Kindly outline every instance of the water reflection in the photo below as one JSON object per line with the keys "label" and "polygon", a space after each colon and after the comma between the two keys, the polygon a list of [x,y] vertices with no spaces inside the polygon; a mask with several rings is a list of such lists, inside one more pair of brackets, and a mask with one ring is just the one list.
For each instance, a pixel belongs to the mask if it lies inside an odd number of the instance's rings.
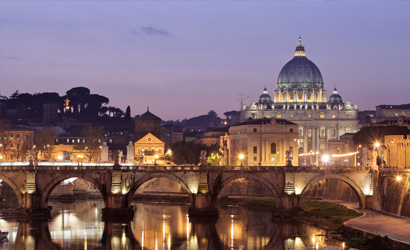
{"label": "water reflection", "polygon": [[0,220],[0,230],[9,232],[9,242],[0,245],[0,249],[107,249],[151,249],[155,250],[176,249],[196,250],[207,249],[275,249],[279,250],[292,249],[342,249],[341,243],[334,243],[335,248],[329,248],[329,241],[326,241],[326,231],[315,227],[283,221],[271,221],[272,213],[256,212],[241,208],[219,209],[220,217],[217,222],[193,220],[187,216],[188,207],[183,205],[172,205],[135,203],[136,211],[133,220],[126,223],[105,222],[101,221],[101,209],[104,205],[102,201],[81,201],[70,204],[58,203],[53,204],[52,220],[48,222],[18,222],[10,220]]}

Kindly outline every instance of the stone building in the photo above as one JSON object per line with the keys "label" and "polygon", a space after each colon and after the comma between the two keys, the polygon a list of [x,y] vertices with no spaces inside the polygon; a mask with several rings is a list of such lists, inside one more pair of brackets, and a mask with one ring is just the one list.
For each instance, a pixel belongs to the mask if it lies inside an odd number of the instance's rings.
{"label": "stone building", "polygon": [[137,163],[148,164],[163,164],[165,160],[165,144],[159,139],[151,133],[147,133],[146,135],[134,143],[135,151],[135,159]]}
{"label": "stone building", "polygon": [[311,152],[315,152],[324,153],[328,151],[328,141],[331,139],[337,139],[342,135],[346,133],[353,133],[359,131],[358,112],[357,105],[352,105],[348,100],[345,103],[335,87],[333,93],[327,100],[327,91],[324,87],[324,83],[322,75],[318,67],[306,57],[304,47],[301,42],[301,38],[299,38],[299,42],[296,48],[294,58],[287,63],[285,65],[280,72],[277,81],[277,87],[273,92],[273,99],[269,94],[267,89],[265,88],[258,102],[253,102],[248,106],[244,105],[241,110],[241,122],[250,119],[271,118],[286,119],[298,125],[298,153],[305,154]]}
{"label": "stone building", "polygon": [[296,151],[298,134],[298,125],[292,122],[286,120],[273,118],[263,118],[261,119],[249,120],[230,127],[227,134],[221,137],[221,143],[223,150],[225,165],[263,166],[286,166],[287,150],[293,159],[293,165],[298,165],[298,155]]}
{"label": "stone building", "polygon": [[28,160],[29,156],[29,151],[33,148],[34,136],[35,130],[29,127],[23,126],[12,126],[4,131],[0,131],[0,161],[24,161]]}
{"label": "stone building", "polygon": [[149,108],[147,108],[147,111],[143,114],[139,116],[136,116],[134,121],[135,125],[134,141],[137,141],[149,133],[153,134],[156,138],[161,138],[161,118],[160,118],[153,114],[149,111]]}
{"label": "stone building", "polygon": [[384,143],[378,151],[384,161],[384,163],[387,167],[396,168],[410,168],[410,140],[409,135],[388,135],[384,137]]}

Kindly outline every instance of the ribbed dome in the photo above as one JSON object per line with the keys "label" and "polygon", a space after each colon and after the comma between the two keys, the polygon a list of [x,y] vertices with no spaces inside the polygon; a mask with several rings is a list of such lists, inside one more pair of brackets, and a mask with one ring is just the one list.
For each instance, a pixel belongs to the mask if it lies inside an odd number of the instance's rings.
{"label": "ribbed dome", "polygon": [[268,93],[267,89],[265,86],[263,93],[259,98],[259,104],[272,104],[273,102],[271,97]]}
{"label": "ribbed dome", "polygon": [[329,103],[335,104],[336,103],[343,103],[342,97],[338,94],[337,89],[335,88],[332,95],[329,98]]}
{"label": "ribbed dome", "polygon": [[323,88],[323,79],[321,73],[319,69],[313,62],[306,58],[304,48],[301,43],[301,38],[299,38],[299,43],[295,51],[295,57],[291,60],[284,66],[279,74],[277,84],[277,88]]}

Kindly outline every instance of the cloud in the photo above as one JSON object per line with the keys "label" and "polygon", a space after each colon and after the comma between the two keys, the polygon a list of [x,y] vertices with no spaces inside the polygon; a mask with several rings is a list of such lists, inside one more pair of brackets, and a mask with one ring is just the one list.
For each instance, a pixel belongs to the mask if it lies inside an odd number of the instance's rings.
{"label": "cloud", "polygon": [[6,56],[0,55],[1,60],[2,59],[9,60],[21,60],[24,58],[17,56]]}
{"label": "cloud", "polygon": [[[144,34],[154,36],[164,36],[168,37],[172,36],[169,32],[164,29],[160,28],[156,28],[151,26],[142,26],[144,27],[140,27],[140,29]],[[135,35],[137,31],[135,30],[132,31]]]}

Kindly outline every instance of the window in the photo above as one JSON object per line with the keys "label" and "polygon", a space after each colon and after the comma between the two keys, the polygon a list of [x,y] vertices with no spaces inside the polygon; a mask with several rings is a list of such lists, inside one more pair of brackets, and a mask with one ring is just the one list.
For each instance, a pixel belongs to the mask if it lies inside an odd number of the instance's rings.
{"label": "window", "polygon": [[333,114],[332,117],[332,119],[335,119],[336,117],[337,116]]}
{"label": "window", "polygon": [[253,148],[253,153],[257,153],[257,147],[255,145]]}
{"label": "window", "polygon": [[70,143],[70,139],[67,139],[67,143]]}
{"label": "window", "polygon": [[281,115],[275,115],[277,116],[275,117],[280,119],[281,117]]}
{"label": "window", "polygon": [[18,141],[20,138],[20,134],[17,134],[16,137]]}
{"label": "window", "polygon": [[308,137],[311,138],[312,136],[312,130],[310,129],[308,129]]}
{"label": "window", "polygon": [[137,150],[138,155],[139,154],[141,154],[141,149],[139,147]]}
{"label": "window", "polygon": [[276,154],[277,150],[276,152],[276,143],[271,143],[271,154]]}
{"label": "window", "polygon": [[256,133],[257,132],[257,128],[253,128],[253,132]]}
{"label": "window", "polygon": [[58,137],[55,141],[57,144],[59,141]]}
{"label": "window", "polygon": [[293,133],[293,128],[290,128],[290,133]]}
{"label": "window", "polygon": [[162,154],[162,148],[159,148],[158,151],[159,154]]}
{"label": "window", "polygon": [[324,113],[323,115],[322,113],[320,116],[321,119],[324,119],[325,117]]}
{"label": "window", "polygon": [[293,118],[295,116],[292,114],[291,113],[290,118]]}
{"label": "window", "polygon": [[308,118],[311,118],[311,114],[310,115],[309,113]]}
{"label": "window", "polygon": [[273,157],[272,156],[271,161],[275,161],[275,157]]}
{"label": "window", "polygon": [[255,155],[253,158],[254,161],[257,161],[257,157]]}
{"label": "window", "polygon": [[345,129],[346,133],[349,133],[350,131],[350,127],[346,127]]}
{"label": "window", "polygon": [[26,140],[30,139],[29,138],[29,135],[26,135]]}
{"label": "window", "polygon": [[303,136],[303,127],[300,126],[298,129],[298,134],[301,136]]}

